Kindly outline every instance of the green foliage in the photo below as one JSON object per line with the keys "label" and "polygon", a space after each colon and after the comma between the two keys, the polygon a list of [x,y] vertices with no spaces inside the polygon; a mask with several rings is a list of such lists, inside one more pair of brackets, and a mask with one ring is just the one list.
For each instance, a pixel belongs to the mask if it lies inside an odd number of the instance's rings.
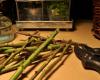
{"label": "green foliage", "polygon": [[69,3],[64,0],[62,1],[55,1],[54,3],[54,1],[49,4],[48,9],[50,12],[51,13],[49,13],[51,17],[59,17],[63,19],[65,19],[68,15],[69,11],[68,13],[69,9],[68,11],[69,5]]}

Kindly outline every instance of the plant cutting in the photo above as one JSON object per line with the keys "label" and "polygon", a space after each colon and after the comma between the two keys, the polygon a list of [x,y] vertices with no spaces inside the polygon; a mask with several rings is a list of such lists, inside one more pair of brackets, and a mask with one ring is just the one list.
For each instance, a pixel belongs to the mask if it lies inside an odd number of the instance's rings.
{"label": "plant cutting", "polygon": [[37,57],[41,50],[45,48],[56,35],[59,31],[59,29],[56,29],[56,30],[45,42],[41,44],[37,50],[34,50],[36,51],[31,54],[33,55],[29,55],[31,56],[21,65],[20,66],[13,76],[9,79],[11,80],[16,80],[23,71],[28,65],[30,65],[31,62],[35,60],[36,56]]}

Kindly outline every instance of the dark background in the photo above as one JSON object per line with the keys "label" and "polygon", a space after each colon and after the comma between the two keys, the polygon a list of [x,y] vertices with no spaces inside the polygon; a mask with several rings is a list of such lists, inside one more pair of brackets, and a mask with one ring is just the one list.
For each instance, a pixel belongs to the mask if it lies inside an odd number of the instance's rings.
{"label": "dark background", "polygon": [[79,19],[92,19],[93,13],[93,5],[92,0],[72,0],[71,9],[71,17],[76,20]]}
{"label": "dark background", "polygon": [[[93,11],[92,0],[72,0],[71,5],[71,18],[75,20],[84,19],[92,19],[93,13]],[[14,24],[17,18],[16,13],[16,5],[14,0],[7,0],[3,2],[3,6],[2,10],[4,14],[4,15],[8,16],[12,21]]]}

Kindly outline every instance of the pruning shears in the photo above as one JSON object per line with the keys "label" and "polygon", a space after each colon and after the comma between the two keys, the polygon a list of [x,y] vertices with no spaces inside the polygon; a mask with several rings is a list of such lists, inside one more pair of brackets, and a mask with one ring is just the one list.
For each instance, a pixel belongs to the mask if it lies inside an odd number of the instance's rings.
{"label": "pruning shears", "polygon": [[78,44],[74,46],[74,51],[76,55],[81,61],[84,68],[87,69],[93,70],[99,73],[100,75],[100,48],[93,48],[85,44]]}

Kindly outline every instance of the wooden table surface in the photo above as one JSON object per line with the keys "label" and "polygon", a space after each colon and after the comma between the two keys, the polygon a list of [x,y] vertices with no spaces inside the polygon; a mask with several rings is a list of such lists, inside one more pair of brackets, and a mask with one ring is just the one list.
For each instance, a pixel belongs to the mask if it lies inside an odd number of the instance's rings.
{"label": "wooden table surface", "polygon": [[[74,51],[71,55],[58,70],[51,76],[49,80],[100,80],[100,74],[97,73],[97,72],[90,70],[88,70],[84,69],[82,65],[80,60],[75,56]],[[73,41],[80,42],[84,43],[94,48],[95,47],[99,47],[100,49],[100,40],[98,40],[95,38],[94,37],[91,31],[92,27],[92,22],[88,21],[81,21],[83,22],[78,22],[76,25],[77,30],[73,31],[75,32],[60,31],[58,35],[54,38],[57,39],[62,39],[67,40],[72,39]],[[1,75],[0,76],[0,80],[9,80],[9,78],[13,75],[15,71],[14,71]],[[19,35],[19,33],[16,37],[16,39],[12,42],[20,42],[18,41],[22,40],[26,39],[26,37],[22,35]],[[49,36],[52,31],[40,31],[42,37],[43,36]],[[25,76],[27,77],[22,80],[29,80],[29,78],[31,74],[29,76]],[[35,31],[32,31],[28,33],[32,33]]]}

